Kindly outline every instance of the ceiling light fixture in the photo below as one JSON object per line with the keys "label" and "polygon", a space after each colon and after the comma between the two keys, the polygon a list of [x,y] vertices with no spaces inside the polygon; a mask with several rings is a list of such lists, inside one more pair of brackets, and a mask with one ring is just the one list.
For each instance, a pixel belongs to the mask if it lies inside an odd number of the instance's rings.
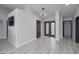
{"label": "ceiling light fixture", "polygon": [[40,15],[44,17],[47,16],[48,13],[46,12],[45,8],[42,8],[41,13]]}
{"label": "ceiling light fixture", "polygon": [[44,8],[41,9],[44,10]]}
{"label": "ceiling light fixture", "polygon": [[68,2],[66,5],[67,6],[69,6]]}

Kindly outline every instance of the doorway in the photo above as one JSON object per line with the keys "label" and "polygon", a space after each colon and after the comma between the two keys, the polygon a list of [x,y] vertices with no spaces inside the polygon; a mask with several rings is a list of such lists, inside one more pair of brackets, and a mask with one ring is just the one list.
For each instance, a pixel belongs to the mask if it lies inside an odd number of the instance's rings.
{"label": "doorway", "polygon": [[78,17],[76,17],[75,23],[75,27],[76,31],[75,29],[75,35],[76,43],[79,43],[79,15]]}
{"label": "doorway", "polygon": [[55,21],[46,21],[44,27],[45,34],[46,36],[55,37]]}
{"label": "doorway", "polygon": [[4,21],[0,20],[0,39],[3,39],[3,29],[4,31],[3,26],[3,22]]}
{"label": "doorway", "polygon": [[36,37],[39,38],[41,37],[41,21],[37,20],[36,23]]}
{"label": "doorway", "polygon": [[63,21],[63,37],[66,38],[72,38],[72,21]]}
{"label": "doorway", "polygon": [[8,19],[7,21],[7,40],[8,38]]}

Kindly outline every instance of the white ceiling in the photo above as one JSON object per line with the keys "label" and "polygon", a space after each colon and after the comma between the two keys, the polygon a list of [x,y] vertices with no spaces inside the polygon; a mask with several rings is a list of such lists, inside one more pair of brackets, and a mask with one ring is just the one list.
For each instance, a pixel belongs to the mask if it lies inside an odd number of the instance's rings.
{"label": "white ceiling", "polygon": [[[48,14],[52,15],[56,10],[59,10],[62,14],[64,17],[73,17],[78,7],[78,4],[72,4],[68,6],[67,6],[64,4],[31,4],[31,7],[36,11],[40,13],[41,9],[44,8],[45,8],[46,11],[47,9]],[[18,8],[22,9],[26,8],[27,4],[6,4],[2,5],[12,10],[13,9]]]}
{"label": "white ceiling", "polygon": [[48,4],[50,5],[33,5],[33,8],[36,10],[42,10],[40,9],[44,7],[47,11],[48,10],[47,12],[52,15],[56,10],[59,10],[62,14],[64,17],[73,17],[78,7],[78,5],[76,4],[74,4],[67,6],[64,4],[50,4],[52,5]]}

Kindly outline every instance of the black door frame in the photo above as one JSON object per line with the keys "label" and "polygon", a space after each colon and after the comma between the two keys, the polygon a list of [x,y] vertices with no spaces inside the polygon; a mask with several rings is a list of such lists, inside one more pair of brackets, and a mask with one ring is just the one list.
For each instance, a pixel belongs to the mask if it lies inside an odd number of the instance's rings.
{"label": "black door frame", "polygon": [[[55,21],[45,21],[44,24],[44,33],[46,36],[55,37],[55,35],[51,35],[51,23],[55,23]],[[49,23],[49,34],[46,34],[46,23]],[[56,35],[56,23],[54,26],[54,31]]]}
{"label": "black door frame", "polygon": [[7,21],[7,40],[8,38],[8,19]]}
{"label": "black door frame", "polygon": [[72,37],[72,20],[66,20],[68,21],[63,21],[63,38],[64,36],[64,23],[67,22],[71,22],[71,39]]}
{"label": "black door frame", "polygon": [[78,34],[78,30],[79,32],[78,27],[78,25],[79,21],[78,23],[79,17],[78,15],[75,19],[75,42],[78,43],[79,43],[79,39],[78,36],[79,38]]}
{"label": "black door frame", "polygon": [[[51,36],[48,34],[46,34],[46,23],[48,23],[50,25],[49,21],[45,21],[47,22],[44,22],[44,34],[47,36]],[[49,28],[50,28],[50,27],[49,26]],[[49,33],[50,33],[50,32],[49,31]]]}
{"label": "black door frame", "polygon": [[[36,20],[36,38],[40,38],[41,36],[41,21],[40,20]],[[38,30],[38,23],[40,23],[40,29]],[[38,32],[40,30],[40,33]]]}

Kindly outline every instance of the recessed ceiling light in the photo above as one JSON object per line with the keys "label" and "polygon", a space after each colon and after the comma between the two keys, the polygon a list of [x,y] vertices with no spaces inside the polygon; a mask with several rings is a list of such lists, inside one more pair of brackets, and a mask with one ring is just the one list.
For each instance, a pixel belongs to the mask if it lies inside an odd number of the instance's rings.
{"label": "recessed ceiling light", "polygon": [[66,5],[67,6],[69,6],[68,2]]}

